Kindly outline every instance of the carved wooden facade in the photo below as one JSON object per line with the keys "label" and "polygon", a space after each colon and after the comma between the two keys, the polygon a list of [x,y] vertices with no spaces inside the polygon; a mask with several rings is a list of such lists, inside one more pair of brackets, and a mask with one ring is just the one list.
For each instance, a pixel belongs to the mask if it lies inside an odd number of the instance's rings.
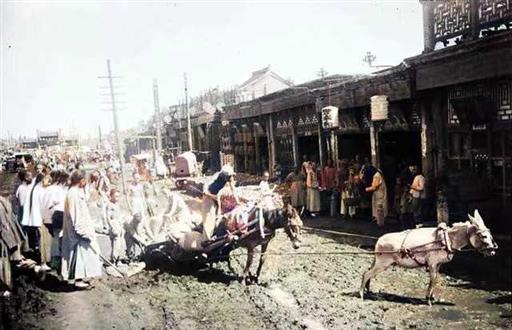
{"label": "carved wooden facade", "polygon": [[472,40],[494,34],[498,32],[512,28],[512,0],[433,0],[421,1],[424,7],[424,20],[425,51],[433,51],[437,42],[441,42],[447,45],[451,39],[457,39],[458,43],[467,40]]}
{"label": "carved wooden facade", "polygon": [[453,86],[448,89],[448,123],[453,126],[458,126],[461,124],[454,108],[454,101],[461,100],[468,100],[481,98],[482,102],[480,102],[475,106],[487,106],[487,109],[467,109],[467,111],[471,110],[487,112],[489,119],[489,123],[495,123],[499,126],[508,123],[512,122],[512,79],[506,79],[497,81],[473,83]]}

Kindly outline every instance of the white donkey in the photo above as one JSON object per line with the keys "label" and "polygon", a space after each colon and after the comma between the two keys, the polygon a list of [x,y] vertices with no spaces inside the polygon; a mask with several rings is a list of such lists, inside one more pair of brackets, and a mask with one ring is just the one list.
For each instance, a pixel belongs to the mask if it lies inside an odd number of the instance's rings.
{"label": "white donkey", "polygon": [[482,218],[476,209],[473,215],[468,215],[469,221],[456,223],[450,228],[443,224],[436,228],[423,228],[408,230],[396,233],[388,233],[379,238],[375,246],[375,258],[371,268],[364,273],[360,289],[360,296],[363,300],[365,287],[369,292],[370,280],[390,266],[395,264],[403,267],[410,268],[426,267],[431,275],[427,293],[427,302],[431,305],[434,298],[433,293],[438,276],[440,265],[451,261],[455,252],[469,245],[485,255],[493,256],[498,247],[491,234],[490,230],[486,227]]}

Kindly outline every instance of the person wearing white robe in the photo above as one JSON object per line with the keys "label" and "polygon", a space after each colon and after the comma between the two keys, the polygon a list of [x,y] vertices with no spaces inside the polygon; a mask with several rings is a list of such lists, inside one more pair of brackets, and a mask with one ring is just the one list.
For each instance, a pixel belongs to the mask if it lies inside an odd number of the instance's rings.
{"label": "person wearing white robe", "polygon": [[[94,224],[90,216],[84,192],[84,188],[86,184],[85,175],[83,171],[77,170],[71,175],[71,185],[66,197],[64,208],[63,235],[62,240],[62,276],[64,280],[84,280],[102,275],[102,264],[98,254],[100,251],[96,238]],[[79,281],[74,285],[81,288],[89,286]]]}
{"label": "person wearing white robe", "polygon": [[62,226],[64,209],[64,205],[67,193],[67,182],[70,176],[65,172],[59,171],[54,180],[55,180],[54,184],[46,189],[45,204],[48,212],[48,216],[51,220],[51,233],[52,237],[51,244],[51,258],[54,265],[59,264],[61,255],[61,248]]}
{"label": "person wearing white robe", "polygon": [[38,174],[31,184],[27,188],[21,225],[23,226],[23,230],[27,236],[30,249],[37,253],[38,257],[41,259],[41,263],[44,269],[42,270],[49,270],[49,268],[46,264],[46,260],[41,256],[41,252],[45,252],[44,242],[41,240],[42,236],[41,229],[43,225],[43,209],[45,194],[45,189],[42,184],[44,178],[44,174]]}

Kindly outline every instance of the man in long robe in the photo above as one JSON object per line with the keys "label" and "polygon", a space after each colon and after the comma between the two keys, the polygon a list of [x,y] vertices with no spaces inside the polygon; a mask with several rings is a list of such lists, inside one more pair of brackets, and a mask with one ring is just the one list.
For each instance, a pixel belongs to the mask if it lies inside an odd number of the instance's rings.
{"label": "man in long robe", "polygon": [[[63,235],[62,240],[62,276],[64,280],[82,280],[100,276],[102,275],[102,264],[98,254],[100,251],[96,238],[94,224],[90,216],[83,187],[84,188],[86,184],[84,172],[77,169],[71,176],[71,186],[67,194],[64,209]],[[79,287],[86,287],[82,283],[76,282],[75,285]]]}
{"label": "man in long robe", "polygon": [[386,216],[387,218],[388,212],[387,190],[384,176],[380,170],[370,165],[371,166],[365,166],[361,171],[361,179],[365,182],[366,186],[365,190],[372,193],[372,215],[376,222],[379,227],[383,227]]}

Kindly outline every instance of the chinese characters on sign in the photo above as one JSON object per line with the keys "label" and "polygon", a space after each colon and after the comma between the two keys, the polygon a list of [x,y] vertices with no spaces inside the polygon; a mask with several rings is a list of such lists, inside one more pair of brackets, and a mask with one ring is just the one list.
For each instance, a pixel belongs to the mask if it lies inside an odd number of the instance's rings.
{"label": "chinese characters on sign", "polygon": [[371,120],[374,121],[380,121],[387,120],[388,118],[388,105],[389,103],[386,95],[375,95],[370,98],[371,100]]}
{"label": "chinese characters on sign", "polygon": [[333,106],[329,106],[322,108],[322,125],[324,129],[327,128],[337,128],[339,125],[338,112],[338,108]]}

